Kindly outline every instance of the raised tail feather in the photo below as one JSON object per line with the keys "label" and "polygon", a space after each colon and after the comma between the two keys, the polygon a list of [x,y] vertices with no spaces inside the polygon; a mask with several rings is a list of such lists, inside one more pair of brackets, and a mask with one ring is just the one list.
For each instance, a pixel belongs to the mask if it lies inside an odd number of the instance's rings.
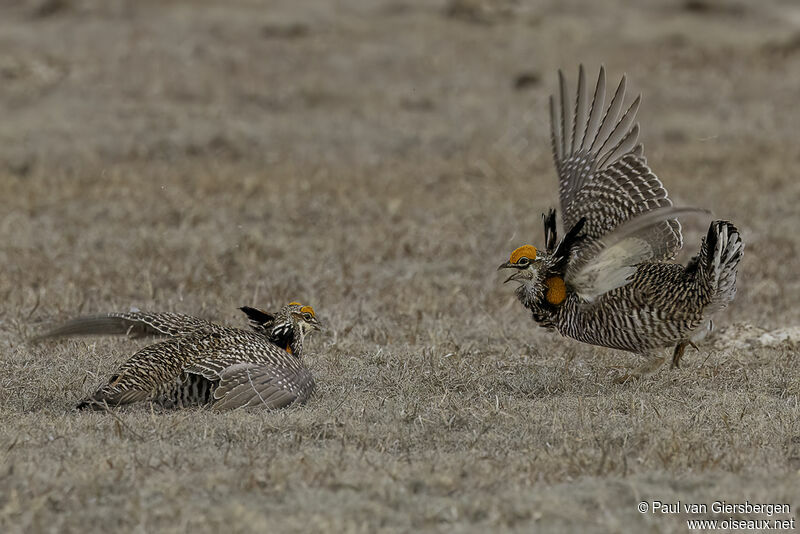
{"label": "raised tail feather", "polygon": [[707,235],[704,237],[700,252],[689,264],[688,269],[696,269],[698,276],[703,276],[711,291],[711,301],[706,309],[706,313],[712,313],[724,307],[735,298],[736,290],[736,279],[738,266],[743,254],[744,244],[736,227],[728,221],[713,221],[710,226]]}
{"label": "raised tail feather", "polygon": [[542,214],[544,226],[545,240],[546,252],[551,253],[554,251],[557,244],[557,235],[556,210],[551,208],[547,214]]}
{"label": "raised tail feather", "polygon": [[271,329],[275,321],[275,316],[272,314],[259,309],[247,306],[243,306],[238,308],[247,315],[251,328],[257,332],[268,333],[269,329]]}

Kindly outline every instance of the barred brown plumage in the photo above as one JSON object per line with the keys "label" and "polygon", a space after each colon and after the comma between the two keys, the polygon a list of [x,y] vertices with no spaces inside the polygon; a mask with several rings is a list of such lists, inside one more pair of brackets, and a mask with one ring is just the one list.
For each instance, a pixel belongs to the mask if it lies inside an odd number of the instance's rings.
{"label": "barred brown plumage", "polygon": [[558,242],[554,209],[544,217],[546,247],[543,252],[528,244],[516,249],[501,267],[515,270],[507,280],[521,282],[515,293],[537,323],[581,342],[637,353],[648,360],[632,376],[655,371],[665,360],[658,350],[674,344],[673,366],[678,366],[685,347],[705,335],[711,324],[711,316],[734,299],[737,270],[744,246],[736,226],[726,221],[712,221],[699,253],[685,266],[668,262],[682,246],[681,228],[675,217],[694,209],[674,208],[663,185],[647,165],[642,144],[638,143],[639,125],[634,123],[640,97],[621,115],[626,83],[624,76],[608,106],[604,109],[606,79],[602,67],[590,101],[581,65],[574,111],[568,103],[567,86],[559,70],[560,100],[550,99],[552,148],[559,181],[559,194],[564,227],[569,232]]}
{"label": "barred brown plumage", "polygon": [[144,347],[119,367],[104,386],[77,404],[78,408],[100,408],[148,400],[167,407],[182,407],[194,405],[208,405],[220,410],[259,405],[274,409],[305,402],[314,390],[315,384],[313,377],[302,361],[304,336],[320,325],[312,308],[293,301],[274,314],[248,307],[241,308],[250,318],[251,331],[219,325],[193,316],[164,312],[158,313],[134,312],[105,314],[74,319],[37,338],[95,334],[118,334],[167,336],[167,340]]}

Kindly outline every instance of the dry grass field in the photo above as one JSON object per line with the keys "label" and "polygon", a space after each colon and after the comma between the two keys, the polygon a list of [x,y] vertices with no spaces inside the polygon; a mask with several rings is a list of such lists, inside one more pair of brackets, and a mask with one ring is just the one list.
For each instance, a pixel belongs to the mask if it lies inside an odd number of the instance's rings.
{"label": "dry grass field", "polygon": [[[800,503],[800,306],[800,142],[800,8],[796,3],[705,0],[630,2],[355,0],[329,2],[44,0],[0,5],[0,532],[488,532],[686,532],[686,519],[716,516],[638,513],[639,501],[788,503],[794,518]],[[715,335],[685,357],[683,368],[622,385],[614,384],[615,366],[638,363],[626,354],[579,344],[537,328],[495,269],[516,245],[542,242],[540,214],[558,201],[549,145],[547,101],[560,66],[573,81],[580,62],[593,74],[605,63],[611,84],[627,71],[631,92],[645,94],[640,116],[648,161],[679,205],[703,206],[738,225],[747,244],[736,302],[717,318]],[[141,405],[104,413],[75,412],[72,406],[147,340],[80,338],[34,345],[27,340],[47,324],[80,314],[137,308],[190,313],[233,325],[246,325],[238,305],[276,308],[291,299],[314,305],[327,330],[310,338],[307,358],[320,387],[307,405],[283,411],[165,411]],[[709,220],[687,220],[682,262],[695,252]],[[764,513],[717,516],[766,519]]]}

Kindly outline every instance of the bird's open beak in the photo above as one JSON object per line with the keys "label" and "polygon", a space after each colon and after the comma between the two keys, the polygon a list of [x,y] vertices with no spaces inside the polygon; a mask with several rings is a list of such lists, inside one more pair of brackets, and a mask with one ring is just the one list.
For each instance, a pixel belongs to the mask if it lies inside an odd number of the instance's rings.
{"label": "bird's open beak", "polygon": [[510,281],[515,280],[521,275],[523,271],[519,267],[515,265],[510,262],[505,262],[499,266],[497,270],[506,269],[508,268],[516,270],[502,283],[506,283]]}

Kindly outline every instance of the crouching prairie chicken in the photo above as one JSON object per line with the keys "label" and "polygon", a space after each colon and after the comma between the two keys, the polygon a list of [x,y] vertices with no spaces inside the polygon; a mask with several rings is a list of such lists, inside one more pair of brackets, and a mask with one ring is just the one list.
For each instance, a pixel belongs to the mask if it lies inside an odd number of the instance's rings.
{"label": "crouching prairie chicken", "polygon": [[302,361],[304,337],[320,325],[312,307],[293,302],[283,307],[275,314],[248,307],[239,308],[249,317],[251,330],[226,327],[193,316],[171,313],[112,313],[73,319],[36,339],[81,335],[105,335],[116,334],[165,336],[167,340],[144,347],[118,368],[105,385],[78,403],[77,407],[99,409],[147,400],[168,407],[183,407],[195,405],[209,405],[218,410],[261,405],[274,409],[305,402],[314,390],[315,384],[313,377]]}
{"label": "crouching prairie chicken", "polygon": [[728,221],[712,221],[698,253],[684,266],[670,262],[682,245],[681,227],[675,217],[697,210],[673,207],[664,186],[648,167],[638,138],[639,126],[634,123],[640,96],[622,113],[625,88],[624,76],[605,109],[606,78],[602,67],[591,99],[581,66],[574,109],[569,104],[565,79],[559,71],[560,104],[550,97],[552,150],[559,179],[560,205],[565,236],[558,241],[555,209],[544,215],[544,251],[528,244],[515,249],[499,268],[515,271],[505,281],[519,281],[516,295],[538,324],[584,343],[632,352],[645,357],[645,363],[629,376],[635,377],[658,370],[664,360],[663,348],[674,346],[673,367],[678,367],[685,348],[709,331],[713,314],[726,306],[735,297],[737,268],[745,248],[736,227]]}

